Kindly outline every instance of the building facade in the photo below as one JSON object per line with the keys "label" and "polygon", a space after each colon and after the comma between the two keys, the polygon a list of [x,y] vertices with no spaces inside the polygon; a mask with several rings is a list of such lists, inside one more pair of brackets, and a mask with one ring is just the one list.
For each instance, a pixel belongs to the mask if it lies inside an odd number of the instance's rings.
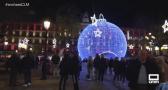
{"label": "building facade", "polygon": [[[12,22],[8,23],[0,23],[0,27],[1,31],[4,31],[4,36],[2,40],[1,38],[0,45],[0,50],[4,51],[9,50],[19,50],[18,46],[19,42],[25,38],[26,38],[29,40],[28,45],[28,49],[30,49],[33,51],[38,53],[44,51],[46,46],[46,49],[49,51],[54,51],[58,49],[66,48],[66,44],[70,44],[70,48],[76,49],[77,41],[81,31],[90,23],[90,19],[88,15],[87,14],[84,14],[83,18],[82,16],[82,23],[79,24],[79,29],[75,30],[72,30],[66,27],[61,26],[57,24],[51,22],[51,25],[49,29],[47,30],[44,29],[43,22],[39,23],[41,22],[25,23],[27,22],[17,23]],[[144,38],[144,37],[147,33],[146,30],[142,29],[130,28],[124,28],[126,27],[120,29],[124,30],[123,31],[127,39],[129,45],[130,44],[131,44],[135,46],[135,41],[139,41]],[[57,46],[53,47],[53,42],[54,38],[56,41],[56,45]]]}
{"label": "building facade", "polygon": [[[57,44],[57,48],[62,48],[64,47],[66,43],[72,43],[70,44],[75,45],[77,36],[79,35],[75,35],[80,33],[77,31],[71,31],[71,32],[66,29],[57,26],[53,24],[51,24],[51,28],[50,26],[49,30],[45,30],[42,23],[3,23],[3,25],[5,25],[4,31],[5,29],[4,37],[1,41],[0,46],[0,50],[15,50],[19,49],[18,46],[19,41],[25,39],[23,38],[27,38],[29,40],[28,45],[28,47],[38,51],[41,50],[43,50],[47,42],[47,48],[48,50],[52,49],[53,41],[53,39],[56,39]],[[5,45],[5,42],[7,42],[9,43]]]}

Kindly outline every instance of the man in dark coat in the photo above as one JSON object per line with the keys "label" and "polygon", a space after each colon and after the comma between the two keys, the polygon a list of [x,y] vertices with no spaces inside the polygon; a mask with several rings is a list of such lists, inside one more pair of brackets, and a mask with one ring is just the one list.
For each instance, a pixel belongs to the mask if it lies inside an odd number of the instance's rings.
{"label": "man in dark coat", "polygon": [[9,60],[10,76],[9,81],[9,86],[16,86],[17,75],[19,71],[19,58],[17,54],[13,54],[11,58]]}
{"label": "man in dark coat", "polygon": [[129,81],[128,85],[130,88],[130,90],[136,90],[137,81],[139,72],[139,70],[141,63],[137,58],[131,58],[128,62],[128,64],[126,76],[128,81]]}
{"label": "man in dark coat", "polygon": [[113,81],[119,80],[120,70],[120,65],[119,58],[117,56],[114,60],[113,65],[114,70],[114,74]]}
{"label": "man in dark coat", "polygon": [[107,65],[106,60],[104,57],[104,55],[101,55],[100,61],[98,63],[98,80],[102,82],[103,82],[105,72],[106,68],[106,63]]}
{"label": "man in dark coat", "polygon": [[122,65],[120,65],[121,69],[120,82],[121,80],[124,84],[126,77],[126,62],[125,58],[121,58],[120,64]]}
{"label": "man in dark coat", "polygon": [[59,65],[60,69],[60,79],[59,86],[59,90],[65,90],[66,86],[66,82],[68,78],[68,74],[70,69],[70,65],[68,61],[69,59],[70,61],[70,57],[68,53],[65,53],[63,59],[62,57],[62,61],[60,63],[60,67]]}
{"label": "man in dark coat", "polygon": [[22,60],[22,68],[24,76],[24,80],[25,84],[22,86],[28,87],[26,86],[30,86],[32,82],[31,77],[31,71],[34,66],[34,59],[30,52],[27,52],[25,56]]}
{"label": "man in dark coat", "polygon": [[95,80],[98,80],[98,76],[99,68],[100,57],[99,54],[96,54],[95,59],[94,57],[94,62],[95,74]]}
{"label": "man in dark coat", "polygon": [[58,75],[59,73],[58,74],[59,69],[60,57],[59,58],[58,54],[54,54],[56,55],[53,55],[52,59],[53,67],[53,76],[60,76]]}
{"label": "man in dark coat", "polygon": [[36,54],[34,63],[35,65],[35,69],[38,69],[39,63],[40,61],[38,55],[37,56]]}
{"label": "man in dark coat", "polygon": [[80,71],[81,67],[80,68],[80,63],[77,52],[76,54],[72,54],[71,52],[71,59],[72,65],[71,63],[72,73],[71,74],[73,78],[71,79],[73,79],[74,89],[75,90],[79,90],[78,81],[78,75]]}
{"label": "man in dark coat", "polygon": [[113,59],[111,58],[108,63],[109,69],[109,73],[112,74],[113,72],[112,73],[113,65]]}
{"label": "man in dark coat", "polygon": [[47,79],[47,75],[49,71],[49,64],[48,66],[49,61],[47,57],[47,54],[45,54],[42,59],[42,73],[41,80],[46,80]]}

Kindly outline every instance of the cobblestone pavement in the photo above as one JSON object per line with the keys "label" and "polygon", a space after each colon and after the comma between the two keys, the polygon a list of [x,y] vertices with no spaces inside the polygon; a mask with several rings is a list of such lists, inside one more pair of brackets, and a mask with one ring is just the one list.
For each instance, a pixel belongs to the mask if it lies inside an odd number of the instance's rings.
{"label": "cobblestone pavement", "polygon": [[[23,80],[23,76],[21,75],[18,76],[19,78],[17,85],[19,85],[13,88],[8,86],[8,79],[9,75],[8,74],[0,73],[0,90],[58,90],[59,80],[59,78],[53,77],[51,76],[47,79],[49,80],[40,80],[40,71],[38,70],[33,70],[32,81],[32,86],[28,87],[24,87],[22,86]],[[85,75],[86,77],[86,65],[83,64],[83,66],[79,82],[79,89],[82,90],[129,90],[127,86],[127,83],[124,84],[126,85],[118,84],[117,84],[112,81],[112,77],[113,75],[106,74],[105,77],[105,79],[103,83],[97,82],[93,80],[86,80]],[[66,87],[66,90],[73,90],[73,86],[72,79],[69,77]]]}

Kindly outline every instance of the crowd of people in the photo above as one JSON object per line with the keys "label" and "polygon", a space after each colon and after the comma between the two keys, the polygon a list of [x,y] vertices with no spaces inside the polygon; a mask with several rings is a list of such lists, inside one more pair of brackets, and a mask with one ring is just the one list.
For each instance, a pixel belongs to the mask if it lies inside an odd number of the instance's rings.
{"label": "crowd of people", "polygon": [[[117,58],[119,57],[108,59],[103,55],[96,54],[95,57],[91,57],[91,56],[84,60],[82,61],[86,61],[87,65],[87,70],[86,79],[89,80],[96,80],[94,81],[103,83],[104,81],[104,76],[108,73],[112,78],[112,82],[117,85],[119,84],[126,85],[126,80],[128,83],[128,87],[132,90],[155,90],[158,86],[159,84],[160,83],[168,81],[168,71],[165,69],[168,69],[168,57],[166,56],[162,56],[156,57],[144,51],[139,51],[141,52],[137,55],[127,58]],[[47,80],[49,74],[55,76],[59,77],[60,80],[59,85],[59,90],[66,90],[66,83],[69,77],[71,77],[73,82],[74,88],[74,90],[79,90],[78,80],[80,80],[80,73],[82,69],[82,63],[77,53],[75,52],[65,51],[62,58],[57,53],[52,56],[52,59],[49,59],[47,53],[44,53],[42,58],[39,59],[38,57],[34,55],[30,52],[27,52],[23,54],[13,54],[8,63],[10,70],[9,86],[14,86],[16,85],[17,77],[18,74],[23,74],[24,78],[24,82],[23,86],[27,87],[32,85],[32,74],[31,76],[32,69],[39,69],[40,64],[41,66],[41,80]],[[150,84],[148,80],[148,75],[150,74],[157,74],[160,76],[159,79],[159,83]]]}
{"label": "crowd of people", "polygon": [[104,57],[104,55],[98,55],[98,53],[94,59],[90,56],[87,61],[87,67],[88,73],[86,77],[89,80],[95,80],[101,82],[103,82],[104,78],[104,75],[108,73],[112,76],[113,74],[113,81],[115,82],[120,81],[124,83],[126,79],[126,68],[127,63],[125,58],[121,58],[121,60],[119,60],[119,58],[110,59],[110,60]]}
{"label": "crowd of people", "polygon": [[17,76],[17,75],[22,73],[24,77],[24,85],[22,86],[28,87],[26,86],[30,86],[32,81],[31,80],[31,71],[34,67],[35,62],[31,54],[31,53],[28,52],[23,55],[25,56],[21,55],[19,56],[18,54],[14,53],[11,57],[8,63],[8,65],[10,69],[10,74],[9,85],[12,86],[16,86]]}
{"label": "crowd of people", "polygon": [[[108,73],[111,75],[113,83],[117,86],[124,87],[125,87],[127,84],[130,89],[131,90],[156,90],[160,85],[158,84],[162,83],[166,83],[168,80],[168,70],[167,72],[168,66],[168,56],[166,55],[155,56],[149,52],[145,50],[144,51],[140,51],[137,55],[126,58],[118,58],[118,57],[111,59],[104,58],[104,56],[103,55],[99,55],[97,54],[94,58],[90,56],[87,60],[86,58],[85,61],[87,61],[87,69],[88,73],[85,77],[89,80],[94,80],[99,82],[103,82],[104,75]],[[151,83],[149,79],[149,76],[150,74],[154,74],[159,76],[159,79],[158,83]],[[163,84],[161,85],[165,85],[167,84]],[[160,90],[159,88],[158,90]]]}
{"label": "crowd of people", "polygon": [[7,65],[10,70],[9,85],[10,86],[16,86],[17,78],[18,74],[23,74],[24,78],[24,82],[23,86],[26,87],[31,86],[32,84],[32,69],[39,69],[40,65],[41,67],[41,80],[47,80],[49,75],[50,76],[53,75],[53,77],[60,77],[59,90],[65,90],[66,84],[66,82],[69,76],[72,76],[72,78],[74,86],[74,90],[79,90],[78,83],[80,73],[81,69],[81,62],[79,58],[77,53],[72,52],[68,51],[65,51],[62,58],[57,54],[54,54],[51,59],[50,57],[46,54],[48,53],[44,53],[40,59],[38,56],[32,55],[34,54],[30,52],[22,53],[23,54],[14,53],[11,57],[9,61],[8,59],[8,63]]}

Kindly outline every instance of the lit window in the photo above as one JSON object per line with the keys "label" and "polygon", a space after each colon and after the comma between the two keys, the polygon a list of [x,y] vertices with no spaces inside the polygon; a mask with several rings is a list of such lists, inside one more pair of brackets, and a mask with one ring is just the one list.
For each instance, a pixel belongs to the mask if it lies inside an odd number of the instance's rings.
{"label": "lit window", "polygon": [[71,35],[72,34],[67,35],[70,37]]}
{"label": "lit window", "polygon": [[67,35],[67,32],[65,30],[64,34],[66,38]]}
{"label": "lit window", "polygon": [[8,39],[5,35],[5,38],[4,36],[6,42]]}
{"label": "lit window", "polygon": [[12,37],[12,43],[16,42],[15,41],[14,37],[13,39]]}
{"label": "lit window", "polygon": [[21,32],[20,30],[19,35],[22,36],[22,31]]}
{"label": "lit window", "polygon": [[37,33],[33,32],[33,36],[35,36],[35,34]]}
{"label": "lit window", "polygon": [[21,40],[21,38],[19,38],[18,41],[19,43]]}
{"label": "lit window", "polygon": [[47,33],[47,37],[49,37],[49,33]]}
{"label": "lit window", "polygon": [[39,43],[42,43],[42,39],[39,39]]}
{"label": "lit window", "polygon": [[26,33],[26,36],[30,35],[29,34],[28,30]]}
{"label": "lit window", "polygon": [[40,37],[42,37],[42,32],[40,32]]}
{"label": "lit window", "polygon": [[49,41],[47,38],[47,43],[48,45]]}
{"label": "lit window", "polygon": [[15,31],[13,31],[12,34],[15,35]]}
{"label": "lit window", "polygon": [[33,38],[32,43],[35,43],[35,39],[34,40]]}

